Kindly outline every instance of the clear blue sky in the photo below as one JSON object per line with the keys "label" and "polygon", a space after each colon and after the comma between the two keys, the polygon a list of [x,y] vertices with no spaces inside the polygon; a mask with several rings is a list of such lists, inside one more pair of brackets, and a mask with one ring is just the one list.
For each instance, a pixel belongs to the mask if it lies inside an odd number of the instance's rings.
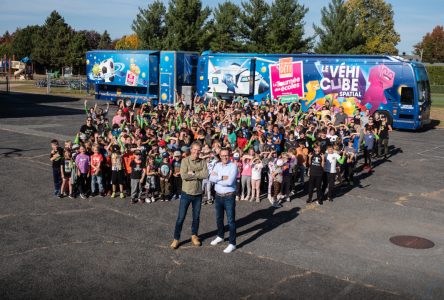
{"label": "clear blue sky", "polygon": [[[66,22],[77,30],[86,29],[93,29],[102,33],[107,28],[112,38],[117,38],[125,34],[130,34],[132,21],[138,12],[138,7],[145,7],[152,1],[141,0],[35,0],[2,0],[0,6],[0,33],[3,34],[6,30],[13,32],[18,27],[34,24],[42,24],[51,11],[55,9],[65,18]],[[424,34],[431,31],[437,25],[444,25],[444,0],[385,0],[393,5],[395,13],[395,23],[396,29],[401,36],[401,41],[398,47],[400,52],[411,53],[414,44],[420,41]],[[306,17],[306,34],[313,34],[313,23],[320,24],[320,9],[329,3],[329,0],[301,0],[299,1],[310,9]],[[204,5],[213,7],[224,0],[203,0]],[[231,0],[239,5],[241,0]]]}

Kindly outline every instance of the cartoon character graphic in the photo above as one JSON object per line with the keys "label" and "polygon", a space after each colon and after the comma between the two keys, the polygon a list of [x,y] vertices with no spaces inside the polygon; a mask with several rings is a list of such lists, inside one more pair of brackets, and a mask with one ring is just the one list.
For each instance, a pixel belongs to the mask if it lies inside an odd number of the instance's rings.
{"label": "cartoon character graphic", "polygon": [[380,66],[373,67],[370,71],[368,82],[371,83],[363,98],[361,102],[362,105],[371,104],[370,112],[371,114],[375,112],[378,108],[381,103],[386,104],[387,102],[384,92],[384,90],[393,87],[394,81],[395,73],[386,66],[384,65],[378,65]]}
{"label": "cartoon character graphic", "polygon": [[234,83],[234,78],[232,74],[226,73],[228,74],[224,74],[222,82],[227,86],[227,93],[235,93],[236,91],[237,86],[235,82]]}
{"label": "cartoon character graphic", "polygon": [[320,84],[318,80],[312,80],[314,81],[310,81],[305,85],[307,90],[307,91],[304,96],[305,96],[301,101],[303,104],[304,108],[312,105],[314,101],[319,102],[325,102],[325,95],[320,86]]}
{"label": "cartoon character graphic", "polygon": [[251,59],[246,59],[242,64],[234,63],[228,66],[220,66],[216,65],[209,59],[209,71],[208,75],[209,81],[209,88],[207,95],[211,96],[213,92],[222,93],[229,93],[247,95],[251,93],[252,84],[254,79],[254,94],[261,94],[267,92],[270,88],[267,82],[259,72],[255,72],[255,75],[252,79],[250,67]]}
{"label": "cartoon character graphic", "polygon": [[104,82],[113,82],[114,80],[114,62],[112,58],[108,58],[100,63],[99,66],[99,77],[100,77],[106,81]]}

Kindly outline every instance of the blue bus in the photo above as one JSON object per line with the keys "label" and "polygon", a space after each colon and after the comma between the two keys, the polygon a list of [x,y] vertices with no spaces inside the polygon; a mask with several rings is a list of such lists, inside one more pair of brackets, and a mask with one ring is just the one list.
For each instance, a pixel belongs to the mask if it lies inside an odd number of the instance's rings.
{"label": "blue bus", "polygon": [[128,99],[134,102],[142,103],[151,100],[155,104],[160,103],[165,104],[170,103],[174,103],[176,89],[180,93],[186,95],[186,100],[190,101],[193,94],[193,90],[196,80],[196,68],[198,60],[198,53],[193,52],[167,51],[133,50],[98,50],[86,52],[86,71],[88,84],[93,85],[96,99],[108,100],[114,102],[118,99]]}
{"label": "blue bus", "polygon": [[418,129],[430,123],[430,112],[431,104],[429,80],[424,65],[418,62],[410,62],[398,57],[383,55],[328,55],[306,54],[265,54],[243,53],[214,53],[207,50],[198,58],[196,92],[202,97],[214,97],[231,98],[240,96],[261,102],[267,99],[278,99],[282,102],[300,101],[303,111],[312,105],[321,106],[328,100],[334,107],[342,106],[348,115],[353,115],[357,109],[368,109],[371,113],[378,112],[385,115],[392,123],[394,128],[407,129]]}

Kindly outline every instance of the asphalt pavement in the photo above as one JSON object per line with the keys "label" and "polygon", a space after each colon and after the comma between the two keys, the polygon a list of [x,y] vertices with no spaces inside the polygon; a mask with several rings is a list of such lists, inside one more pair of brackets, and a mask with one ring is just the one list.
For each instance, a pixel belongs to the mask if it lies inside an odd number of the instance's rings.
{"label": "asphalt pavement", "polygon": [[[431,129],[420,132],[394,131],[390,137],[391,155],[387,161],[378,161],[373,174],[359,173],[357,184],[349,188],[341,188],[335,201],[321,206],[305,203],[307,195],[299,194],[280,209],[272,209],[266,199],[259,203],[237,202],[238,249],[229,255],[222,252],[227,243],[213,247],[209,244],[216,230],[214,207],[210,205],[203,206],[199,233],[203,241],[203,247],[193,247],[190,242],[190,210],[182,232],[182,246],[177,250],[169,249],[178,209],[178,202],[131,205],[129,199],[94,198],[82,199],[58,199],[53,196],[52,175],[49,155],[51,138],[72,139],[84,120],[83,101],[64,97],[24,94],[0,95],[0,299],[90,298],[109,299],[351,299],[444,299],[444,130]],[[429,239],[436,245],[432,248],[423,250],[399,247],[389,242],[390,236],[411,235]]]}

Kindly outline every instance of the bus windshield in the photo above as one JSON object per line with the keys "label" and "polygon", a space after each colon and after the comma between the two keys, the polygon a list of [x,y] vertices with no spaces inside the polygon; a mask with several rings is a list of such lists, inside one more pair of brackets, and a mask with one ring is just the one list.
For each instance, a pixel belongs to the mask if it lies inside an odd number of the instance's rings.
{"label": "bus windshield", "polygon": [[415,70],[417,83],[418,103],[421,104],[427,103],[425,104],[430,105],[430,98],[431,100],[430,93],[430,87],[428,78],[426,70],[424,67],[416,67]]}
{"label": "bus windshield", "polygon": [[430,92],[429,81],[421,80],[423,81],[418,81],[417,85],[418,87],[418,100],[419,104],[423,104],[424,103],[429,104],[431,98],[430,96]]}

